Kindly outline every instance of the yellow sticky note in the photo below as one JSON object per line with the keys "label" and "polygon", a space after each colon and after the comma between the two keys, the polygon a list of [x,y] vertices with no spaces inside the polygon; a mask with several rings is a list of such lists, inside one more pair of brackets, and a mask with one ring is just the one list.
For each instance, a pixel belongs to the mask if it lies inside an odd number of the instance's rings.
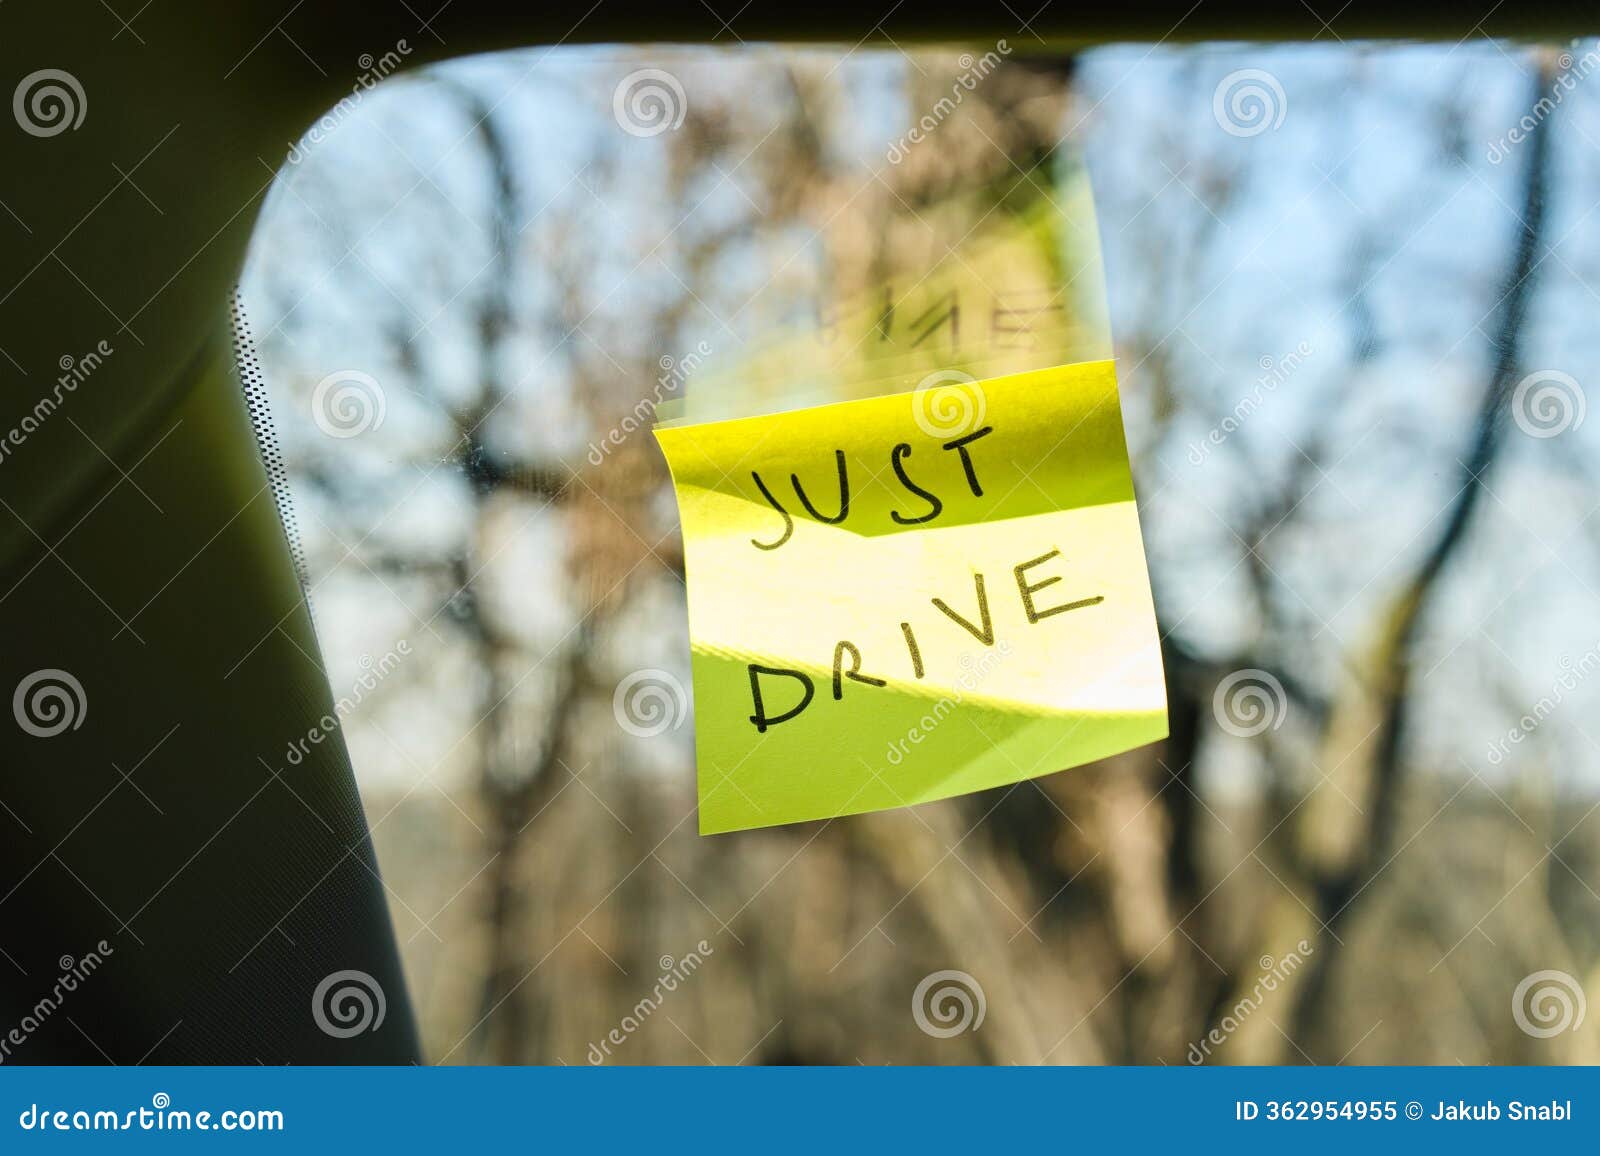
{"label": "yellow sticky note", "polygon": [[764,416],[656,430],[677,490],[685,546],[702,834],[899,807],[1001,785],[1072,767],[1165,737],[1168,729],[1158,636],[1126,451],[1113,362],[1100,361],[971,382],[947,380],[917,391]]}

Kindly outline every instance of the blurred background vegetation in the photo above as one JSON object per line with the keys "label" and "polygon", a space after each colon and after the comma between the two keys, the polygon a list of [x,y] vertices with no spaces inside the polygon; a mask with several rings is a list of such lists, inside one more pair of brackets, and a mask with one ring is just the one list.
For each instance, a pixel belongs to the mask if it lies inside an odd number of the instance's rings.
{"label": "blurred background vegetation", "polygon": [[[637,1019],[607,1063],[1562,1062],[1600,1060],[1600,1029],[1589,1019],[1547,1037],[1522,1030],[1512,1002],[1524,977],[1550,969],[1597,990],[1600,664],[1600,470],[1581,388],[1596,358],[1600,105],[1582,47],[1112,48],[1069,57],[1019,43],[921,143],[889,150],[971,67],[959,51],[541,50],[462,61],[364,89],[277,179],[241,291],[276,418],[319,636],[367,807],[430,1059],[450,1063],[583,1063],[615,1027]],[[957,239],[1002,204],[1057,205],[1065,170],[1082,164],[1095,188],[1127,430],[1168,669],[1172,736],[1165,744],[1009,788],[903,811],[710,838],[696,835],[691,716],[644,737],[619,725],[613,696],[632,672],[653,668],[689,684],[682,560],[669,481],[652,437],[637,431],[594,464],[589,449],[655,392],[664,359],[761,338],[749,299],[777,278],[827,266],[842,283],[872,285],[905,222],[952,204]],[[966,972],[984,994],[983,1024],[945,1039],[922,1030],[911,1006],[919,981],[946,968]],[[640,68],[664,69],[682,87],[682,123],[647,135],[625,131],[612,103],[620,82]],[[331,437],[329,380],[354,372],[382,407]],[[655,1008],[639,1009],[660,975],[696,951],[704,963]],[[1242,69],[1265,113],[1229,103]],[[1506,134],[1555,92],[1523,141]]]}

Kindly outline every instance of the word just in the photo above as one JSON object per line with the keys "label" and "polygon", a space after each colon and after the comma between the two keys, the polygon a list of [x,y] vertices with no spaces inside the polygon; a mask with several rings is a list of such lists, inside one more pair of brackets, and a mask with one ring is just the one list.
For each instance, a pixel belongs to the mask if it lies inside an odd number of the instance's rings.
{"label": "word just", "polygon": [[[759,733],[798,716],[813,702],[816,687],[811,676],[801,669],[775,667],[751,663],[748,669],[754,713],[748,717]],[[1103,594],[1040,606],[1034,595],[1064,580],[1061,574],[1032,578],[1029,572],[1060,556],[1059,548],[1012,567],[1020,604],[1029,625],[1035,625],[1047,618],[1104,603]],[[983,573],[973,573],[977,610],[976,623],[937,596],[930,603],[949,620],[985,645],[993,648],[996,640]],[[888,685],[885,679],[862,673],[862,653],[852,641],[840,640],[834,648],[832,664],[832,696],[835,701],[843,700],[845,680],[876,687]],[[781,713],[769,714],[768,697],[763,691],[762,678],[789,680],[798,687],[799,701]],[[915,631],[909,621],[899,623],[913,678],[924,679],[925,667]]]}
{"label": "word just", "polygon": [[[908,493],[927,505],[927,509],[919,513],[890,512],[891,520],[902,526],[922,525],[938,518],[944,509],[944,502],[937,495],[914,482],[907,474],[903,461],[913,453],[911,443],[901,441],[890,452],[890,464],[898,480]],[[846,456],[843,450],[835,450],[839,495],[839,506],[837,514],[826,514],[818,510],[808,497],[797,474],[790,474],[790,483],[799,502],[814,520],[831,525],[844,524],[850,513],[851,488]],[[942,443],[941,451],[958,453],[968,487],[974,496],[982,497],[983,491],[968,447],[993,432],[994,426],[986,426],[970,434]],[[794,518],[768,486],[758,471],[752,470],[752,478],[763,497],[783,519],[783,532],[775,541],[766,542],[752,538],[752,545],[763,551],[776,550],[790,540],[794,531]]]}

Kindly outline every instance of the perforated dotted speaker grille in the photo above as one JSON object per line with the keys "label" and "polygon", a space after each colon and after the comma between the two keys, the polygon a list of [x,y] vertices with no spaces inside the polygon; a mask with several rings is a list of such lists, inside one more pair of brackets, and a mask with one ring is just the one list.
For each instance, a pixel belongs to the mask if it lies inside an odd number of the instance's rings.
{"label": "perforated dotted speaker grille", "polygon": [[265,382],[254,347],[246,314],[236,285],[230,295],[231,325],[236,366],[254,432],[259,454],[268,476],[276,507],[308,611],[315,617],[310,595],[309,573],[299,537],[287,472],[273,422]]}

